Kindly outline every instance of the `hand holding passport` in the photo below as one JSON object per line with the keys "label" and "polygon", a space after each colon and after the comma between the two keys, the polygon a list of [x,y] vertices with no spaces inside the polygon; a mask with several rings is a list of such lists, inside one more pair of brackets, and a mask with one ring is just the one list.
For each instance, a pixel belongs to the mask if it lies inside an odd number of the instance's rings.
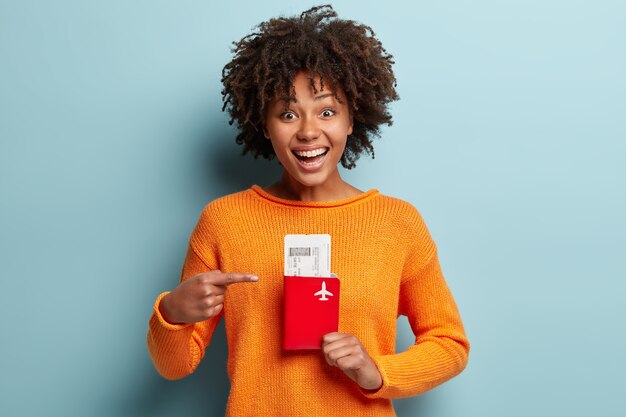
{"label": "hand holding passport", "polygon": [[311,234],[309,235],[286,235],[284,241],[285,262],[284,267],[284,321],[283,348],[287,350],[308,349],[320,349],[324,335],[338,330],[340,283],[338,277],[330,272],[330,235],[324,234]]}

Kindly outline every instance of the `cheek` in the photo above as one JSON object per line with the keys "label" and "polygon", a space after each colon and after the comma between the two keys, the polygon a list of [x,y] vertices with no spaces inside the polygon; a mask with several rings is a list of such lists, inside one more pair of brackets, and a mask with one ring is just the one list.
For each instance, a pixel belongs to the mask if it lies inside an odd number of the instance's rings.
{"label": "cheek", "polygon": [[271,142],[273,147],[277,150],[288,145],[288,137],[283,129],[278,128],[274,127],[267,128],[267,137]]}
{"label": "cheek", "polygon": [[337,144],[336,146],[339,151],[340,149],[340,155],[343,155],[344,152],[347,144],[347,141],[344,140],[341,144]]}
{"label": "cheek", "polygon": [[284,165],[288,160],[289,155],[291,152],[288,147],[287,144],[280,140],[280,138],[275,135],[272,131],[269,139],[270,142],[279,161]]}
{"label": "cheek", "polygon": [[349,136],[351,133],[350,129],[345,129],[347,128],[343,127],[337,131],[335,137],[334,135],[333,145],[334,147],[343,150],[346,146],[348,139],[349,141]]}

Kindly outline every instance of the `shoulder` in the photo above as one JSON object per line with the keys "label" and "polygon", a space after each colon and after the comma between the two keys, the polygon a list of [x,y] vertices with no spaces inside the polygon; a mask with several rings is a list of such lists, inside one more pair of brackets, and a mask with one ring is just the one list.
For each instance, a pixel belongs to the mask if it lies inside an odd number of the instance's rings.
{"label": "shoulder", "polygon": [[252,198],[248,189],[220,197],[206,204],[201,212],[194,230],[194,235],[200,234],[206,236],[224,231],[234,221],[240,220],[249,210]]}
{"label": "shoulder", "polygon": [[385,212],[387,213],[388,223],[393,225],[395,232],[406,245],[411,253],[418,253],[421,258],[429,258],[436,249],[436,245],[426,224],[419,210],[410,202],[392,196],[381,195],[379,204],[385,207]]}
{"label": "shoulder", "polygon": [[380,193],[379,198],[380,204],[384,205],[390,208],[393,208],[400,211],[407,212],[416,211],[415,206],[409,202],[399,198]]}
{"label": "shoulder", "polygon": [[243,220],[245,220],[246,207],[250,207],[250,203],[251,197],[248,189],[220,197],[206,204],[202,210],[190,238],[191,245],[201,251],[211,248],[214,250],[220,246],[220,242],[227,237],[234,227]]}
{"label": "shoulder", "polygon": [[241,191],[222,196],[210,202],[205,206],[204,210],[215,210],[233,207],[243,203],[246,201],[250,200],[251,189],[246,189]]}
{"label": "shoulder", "polygon": [[400,227],[411,229],[422,229],[426,227],[422,216],[419,210],[411,203],[396,197],[380,194],[377,202],[385,213],[386,212]]}
{"label": "shoulder", "polygon": [[233,213],[241,210],[244,208],[249,206],[251,199],[251,189],[247,189],[242,191],[237,192],[220,197],[206,204],[201,213],[200,220],[208,220],[213,217],[223,215],[227,213],[233,214]]}

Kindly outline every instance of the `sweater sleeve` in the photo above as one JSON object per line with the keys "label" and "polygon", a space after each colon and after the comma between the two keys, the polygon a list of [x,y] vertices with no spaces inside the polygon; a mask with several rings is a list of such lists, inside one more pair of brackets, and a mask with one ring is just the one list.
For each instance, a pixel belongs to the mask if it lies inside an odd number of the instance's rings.
{"label": "sweater sleeve", "polygon": [[383,381],[381,388],[374,392],[363,391],[366,396],[372,398],[401,398],[420,394],[439,385],[460,373],[468,363],[469,343],[455,302],[442,274],[436,247],[418,213],[417,221],[421,232],[414,242],[414,248],[409,256],[400,288],[399,307],[399,314],[407,316],[415,338],[414,344],[404,352],[388,355],[383,355],[373,358],[381,374]]}
{"label": "sweater sleeve", "polygon": [[[166,321],[160,312],[159,307],[162,298],[169,293],[165,292],[157,297],[149,323],[147,338],[147,347],[155,367],[164,378],[172,380],[182,378],[194,372],[204,355],[205,350],[209,345],[214,332],[223,314],[223,310],[216,316],[208,320],[191,324],[173,324]],[[220,268],[212,251],[202,251],[203,256],[200,256],[195,244],[198,240],[198,230],[202,228],[202,217],[192,236],[181,274],[181,282],[203,272]]]}

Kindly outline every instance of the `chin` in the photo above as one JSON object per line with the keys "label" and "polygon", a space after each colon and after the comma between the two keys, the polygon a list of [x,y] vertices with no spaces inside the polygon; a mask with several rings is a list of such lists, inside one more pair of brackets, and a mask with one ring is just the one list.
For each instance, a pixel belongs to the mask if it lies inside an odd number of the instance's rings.
{"label": "chin", "polygon": [[303,176],[301,175],[294,176],[289,174],[292,179],[303,186],[311,188],[318,187],[323,185],[327,182],[328,176],[310,175]]}

